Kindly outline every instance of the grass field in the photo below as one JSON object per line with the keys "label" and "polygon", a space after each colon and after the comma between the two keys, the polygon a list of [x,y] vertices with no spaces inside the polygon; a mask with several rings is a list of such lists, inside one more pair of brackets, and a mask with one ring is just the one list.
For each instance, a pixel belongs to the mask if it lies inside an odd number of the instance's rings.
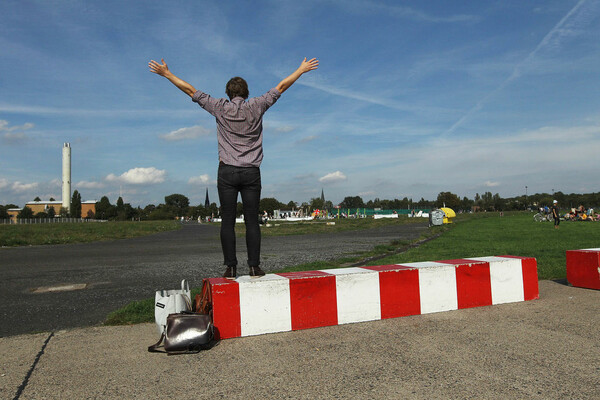
{"label": "grass field", "polygon": [[566,277],[566,250],[575,249],[600,247],[600,222],[580,222],[562,221],[558,230],[554,229],[552,222],[534,222],[532,213],[515,213],[500,217],[498,213],[488,213],[459,219],[453,228],[436,239],[403,253],[377,260],[378,265],[408,262],[431,261],[481,256],[508,255],[536,257],[538,265],[538,279],[561,279]]}
{"label": "grass field", "polygon": [[174,221],[143,221],[141,222],[125,222],[81,223],[34,224],[12,225],[0,225],[0,246],[18,246],[60,244],[81,243],[108,240],[124,239],[147,235],[165,231],[180,229],[181,225]]}

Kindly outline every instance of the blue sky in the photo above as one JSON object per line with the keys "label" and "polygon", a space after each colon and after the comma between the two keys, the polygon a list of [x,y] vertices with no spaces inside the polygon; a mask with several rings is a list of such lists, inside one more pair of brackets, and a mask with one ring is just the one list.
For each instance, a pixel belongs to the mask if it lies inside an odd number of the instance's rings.
{"label": "blue sky", "polygon": [[224,86],[229,78],[240,75],[249,82],[250,96],[260,96],[297,68],[303,57],[318,57],[320,68],[300,78],[264,116],[263,197],[274,197],[283,202],[304,202],[321,195],[338,204],[344,197],[433,199],[444,190],[469,197],[488,191],[507,197],[538,192],[598,192],[600,161],[600,0],[516,1],[380,1],[376,0],[296,1],[3,1],[0,7],[0,204],[22,204],[36,197],[61,199],[61,158],[63,141],[72,143],[72,190],[78,189],[84,200],[97,200],[106,194],[114,205],[120,193],[132,206],[162,203],[167,194],[182,193],[195,205],[203,203],[206,187],[216,203],[217,142],[214,119],[163,78],[148,72],[148,60],[164,58],[173,73],[215,97],[225,97]]}

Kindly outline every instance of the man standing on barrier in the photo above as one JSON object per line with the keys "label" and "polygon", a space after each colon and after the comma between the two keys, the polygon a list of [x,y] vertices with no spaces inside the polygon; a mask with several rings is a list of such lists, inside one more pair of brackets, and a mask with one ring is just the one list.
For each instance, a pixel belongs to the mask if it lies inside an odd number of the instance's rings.
{"label": "man standing on barrier", "polygon": [[149,63],[150,71],[166,78],[198,104],[216,118],[218,145],[219,165],[217,182],[222,218],[220,236],[226,269],[223,277],[233,279],[237,278],[237,268],[235,223],[238,193],[241,193],[246,231],[246,241],[248,257],[249,275],[255,277],[265,276],[265,272],[259,267],[261,235],[258,218],[261,187],[260,165],[263,159],[262,140],[262,119],[264,114],[295,81],[305,73],[317,69],[320,62],[314,58],[308,61],[304,58],[297,70],[281,81],[278,85],[259,97],[248,99],[249,93],[246,81],[239,77],[231,78],[226,86],[226,93],[229,99],[216,99],[194,87],[171,73],[163,58],[160,64],[152,59]]}

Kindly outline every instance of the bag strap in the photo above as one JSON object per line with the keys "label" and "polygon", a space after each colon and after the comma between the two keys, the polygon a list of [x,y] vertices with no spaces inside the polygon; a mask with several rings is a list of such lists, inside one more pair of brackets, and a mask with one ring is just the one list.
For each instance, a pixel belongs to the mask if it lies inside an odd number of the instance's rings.
{"label": "bag strap", "polygon": [[161,345],[165,337],[165,333],[163,332],[158,342],[148,347],[148,352],[152,352],[167,353],[167,352],[162,350],[158,350],[159,347],[161,347]]}
{"label": "bag strap", "polygon": [[195,306],[194,308],[196,313],[203,314],[209,314],[212,310],[211,311],[212,303],[212,297],[210,289],[207,278],[203,282],[202,290],[202,294],[197,294],[195,297]]}

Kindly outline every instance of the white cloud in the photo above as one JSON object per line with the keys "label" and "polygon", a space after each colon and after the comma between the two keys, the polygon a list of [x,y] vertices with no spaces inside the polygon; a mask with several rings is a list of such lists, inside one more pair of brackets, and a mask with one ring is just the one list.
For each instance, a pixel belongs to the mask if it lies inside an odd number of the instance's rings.
{"label": "white cloud", "polygon": [[18,126],[9,126],[8,121],[4,120],[0,120],[0,131],[1,137],[3,142],[7,144],[12,144],[24,141],[27,137],[25,131],[30,129],[34,127],[34,124],[30,123],[26,123],[22,125]]}
{"label": "white cloud", "polygon": [[164,182],[166,177],[166,170],[159,170],[153,167],[144,168],[138,167],[139,168],[134,168],[118,176],[111,174],[106,177],[106,181],[133,184],[155,184]]}
{"label": "white cloud", "polygon": [[104,183],[99,182],[81,181],[76,184],[75,183],[75,187],[83,189],[100,189],[105,187]]}
{"label": "white cloud", "polygon": [[25,184],[18,181],[15,181],[12,185],[11,187],[14,192],[19,193],[27,192],[36,189],[40,185],[37,183],[33,183]]}
{"label": "white cloud", "polygon": [[347,177],[340,171],[336,171],[331,173],[330,173],[320,178],[319,177],[319,182],[324,183],[333,183],[343,181],[347,179]]}
{"label": "white cloud", "polygon": [[500,185],[500,183],[498,182],[493,182],[488,180],[484,184],[484,186],[489,187],[496,187]]}
{"label": "white cloud", "polygon": [[313,141],[317,139],[318,137],[318,135],[311,135],[306,137],[305,137],[297,141],[296,144],[305,144]]}
{"label": "white cloud", "polygon": [[203,175],[192,177],[188,180],[188,183],[192,185],[205,185],[210,183],[210,176],[207,174],[203,174]]}
{"label": "white cloud", "polygon": [[180,128],[180,129],[159,136],[163,139],[169,141],[178,141],[188,139],[194,139],[210,135],[211,131],[201,126],[197,125],[196,126]]}
{"label": "white cloud", "polygon": [[[2,178],[0,180],[0,189],[2,189],[6,187],[8,187],[9,183],[8,179]],[[2,122],[1,120],[0,123]]]}

